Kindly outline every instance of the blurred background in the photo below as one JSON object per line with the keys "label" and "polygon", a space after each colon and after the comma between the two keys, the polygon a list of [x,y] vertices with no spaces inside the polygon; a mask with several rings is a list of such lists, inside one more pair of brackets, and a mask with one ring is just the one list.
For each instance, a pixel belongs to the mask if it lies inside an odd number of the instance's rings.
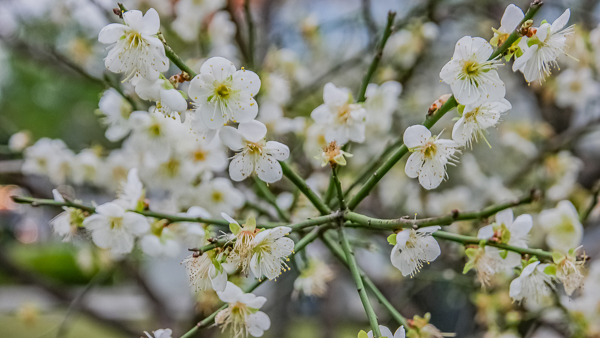
{"label": "blurred background", "polygon": [[[118,261],[81,239],[64,244],[47,224],[61,210],[13,204],[9,196],[20,194],[51,199],[53,187],[82,200],[100,203],[113,198],[102,184],[71,184],[68,171],[62,180],[22,173],[23,149],[42,138],[61,139],[76,155],[86,148],[105,155],[122,144],[107,140],[98,103],[108,84],[121,86],[141,108],[148,105],[135,97],[132,87],[104,68],[105,46],[97,42],[98,31],[108,23],[121,21],[112,11],[117,4],[107,0],[0,0],[0,337],[140,337],[143,331],[171,327],[175,338],[220,305],[215,293],[192,294],[181,261],[188,253],[172,258],[150,259],[138,252]],[[407,126],[421,122],[431,103],[451,89],[439,81],[439,70],[451,58],[456,41],[466,35],[491,38],[509,1],[460,0],[251,0],[250,5],[257,32],[254,68],[249,67],[244,44],[247,23],[242,0],[132,0],[123,2],[128,9],[155,9],[160,13],[162,33],[175,51],[196,71],[207,57],[219,55],[258,72],[263,80],[261,99],[272,97],[279,107],[274,117],[259,112],[259,121],[277,123],[284,119],[291,127],[273,137],[289,145],[299,171],[321,192],[327,188],[328,171],[312,164],[309,149],[316,141],[307,130],[311,111],[323,102],[322,87],[328,82],[357,91],[390,10],[398,12],[394,29],[373,82],[398,81],[402,86],[388,134],[350,149],[354,156],[342,178],[347,187],[390,140],[399,138]],[[361,206],[361,212],[383,218],[404,215],[434,216],[454,210],[473,210],[525,194],[533,187],[544,190],[543,201],[516,209],[515,213],[536,213],[568,198],[580,210],[587,210],[600,178],[600,36],[600,7],[597,0],[545,1],[535,21],[552,21],[569,7],[576,33],[569,38],[569,53],[545,83],[528,83],[507,64],[499,70],[513,108],[487,139],[492,148],[481,142],[461,155],[461,164],[448,170],[452,179],[430,194],[406,177],[401,162]],[[389,248],[384,235],[356,243],[359,263],[406,318],[431,312],[432,322],[443,332],[455,332],[457,337],[600,337],[600,283],[590,280],[585,287],[596,286],[597,298],[584,306],[578,302],[579,293],[564,299],[549,311],[529,311],[511,301],[506,288],[493,286],[482,291],[473,273],[462,275],[465,260],[457,246],[443,242],[442,256],[412,279],[403,278],[389,263]],[[349,273],[317,243],[309,247],[328,267],[326,291],[319,295],[299,295],[294,283],[300,272],[294,268],[275,283],[257,290],[270,299],[262,310],[270,315],[273,325],[265,337],[353,337],[368,325]],[[592,263],[600,252],[600,209],[592,204],[582,243]],[[474,234],[480,222],[463,222],[452,225],[454,231]],[[435,127],[434,134],[451,131],[453,119],[449,114]],[[250,181],[236,185],[250,202],[254,193]],[[543,232],[532,231],[531,246],[544,248]],[[383,309],[376,308],[381,323],[396,327]],[[272,189],[282,193],[292,191],[287,182],[279,182]],[[220,336],[216,328],[200,332],[201,337]],[[528,1],[519,1],[514,4],[526,10]],[[598,264],[589,270],[600,276]],[[559,308],[569,308],[567,318]],[[171,75],[179,72],[171,64]]]}

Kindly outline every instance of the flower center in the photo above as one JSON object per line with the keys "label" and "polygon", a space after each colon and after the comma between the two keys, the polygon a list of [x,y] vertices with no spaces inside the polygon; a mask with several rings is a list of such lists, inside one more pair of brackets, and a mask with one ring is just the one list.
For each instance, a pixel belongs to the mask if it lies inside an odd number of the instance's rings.
{"label": "flower center", "polygon": [[260,144],[252,142],[248,142],[247,140],[246,145],[246,146],[248,153],[255,155],[258,155],[262,153],[262,147]]}
{"label": "flower center", "polygon": [[207,156],[207,152],[201,149],[196,151],[195,151],[193,155],[193,160],[196,162],[201,162],[205,161]]}
{"label": "flower center", "polygon": [[176,177],[179,172],[179,171],[181,164],[178,160],[174,159],[170,159],[169,161],[164,164],[163,163],[165,173],[170,177]]}
{"label": "flower center", "polygon": [[428,141],[424,147],[423,153],[426,158],[431,159],[435,156],[437,151],[437,147],[433,141]]}
{"label": "flower center", "polygon": [[219,203],[224,201],[224,197],[222,193],[219,191],[213,191],[211,195],[211,198],[213,202]]}
{"label": "flower center", "polygon": [[575,81],[571,83],[569,87],[572,92],[580,92],[583,87],[580,81]]}
{"label": "flower center", "polygon": [[120,217],[110,217],[109,220],[110,228],[113,229],[120,229],[122,226],[122,218]]}
{"label": "flower center", "polygon": [[129,43],[130,47],[137,48],[142,44],[142,38],[140,33],[136,31],[131,31],[131,33],[127,35],[127,42]]}
{"label": "flower center", "polygon": [[471,119],[475,120],[479,112],[480,107],[478,107],[473,110],[469,112],[465,113],[464,117],[466,118],[464,119]]}
{"label": "flower center", "polygon": [[350,117],[350,108],[349,104],[345,103],[338,111],[337,118],[339,122],[339,123],[344,124],[347,122]]}
{"label": "flower center", "polygon": [[463,72],[467,77],[471,77],[477,75],[480,66],[479,65],[476,61],[472,61],[470,60],[463,63]]}
{"label": "flower center", "polygon": [[161,135],[161,128],[159,124],[158,123],[154,123],[148,128],[149,134],[153,137],[157,137]]}
{"label": "flower center", "polygon": [[218,86],[215,91],[218,96],[223,99],[227,99],[229,97],[230,93],[230,88],[224,84],[222,84]]}

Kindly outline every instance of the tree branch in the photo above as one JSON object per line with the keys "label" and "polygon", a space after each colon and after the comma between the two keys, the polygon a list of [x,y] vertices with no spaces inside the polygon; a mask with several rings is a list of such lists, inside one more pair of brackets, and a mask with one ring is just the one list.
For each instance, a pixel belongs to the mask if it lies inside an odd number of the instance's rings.
{"label": "tree branch", "polygon": [[394,27],[393,26],[396,14],[393,10],[388,13],[387,23],[385,29],[383,33],[382,39],[377,48],[376,53],[362,81],[357,97],[357,102],[359,103],[365,101],[365,96],[367,87],[380,62],[383,55],[383,51],[388,39],[391,35],[393,31]]}
{"label": "tree branch", "polygon": [[357,287],[357,291],[359,295],[372,329],[374,337],[381,337],[376,315],[369,300],[368,296],[364,287],[363,281],[351,247],[348,240],[343,227],[341,225],[340,221],[339,224],[338,232],[345,257],[353,279]]}
{"label": "tree branch", "polygon": [[322,215],[326,215],[332,212],[329,208],[316,194],[298,174],[296,174],[285,162],[281,161],[280,162],[282,169],[283,175],[287,177],[309,200],[317,209]]}
{"label": "tree branch", "polygon": [[483,245],[496,247],[505,250],[520,253],[521,255],[528,254],[548,261],[552,261],[552,253],[538,249],[533,249],[517,247],[497,242],[490,240],[483,240],[473,236],[466,236],[447,232],[443,231],[437,231],[432,233],[433,237],[446,240],[452,241],[466,245]]}
{"label": "tree branch", "polygon": [[530,194],[522,197],[516,200],[506,202],[488,207],[476,212],[460,212],[456,209],[447,215],[440,216],[421,219],[411,219],[406,216],[396,219],[378,219],[369,217],[353,212],[347,212],[343,215],[345,219],[371,228],[394,230],[401,228],[407,228],[416,226],[420,227],[438,225],[449,225],[457,221],[482,219],[487,218],[503,210],[513,207],[533,202],[539,199],[541,194],[539,190],[533,189]]}
{"label": "tree branch", "polygon": [[[368,289],[374,294],[377,299],[390,313],[395,320],[401,325],[408,327],[408,324],[406,320],[393,306],[381,292],[374,283],[363,271],[359,269],[360,275],[367,289]],[[348,262],[341,247],[326,233],[322,237],[322,242],[326,245],[333,255],[341,261],[345,266],[349,268]]]}

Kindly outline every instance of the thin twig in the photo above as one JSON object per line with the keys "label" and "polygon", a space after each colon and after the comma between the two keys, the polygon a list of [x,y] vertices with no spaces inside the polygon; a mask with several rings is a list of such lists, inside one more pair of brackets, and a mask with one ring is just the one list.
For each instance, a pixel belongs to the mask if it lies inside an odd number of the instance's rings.
{"label": "thin twig", "polygon": [[328,206],[324,203],[300,176],[296,173],[284,162],[280,162],[282,169],[284,177],[285,176],[302,192],[317,209],[322,215],[325,215],[331,213],[331,211]]}
{"label": "thin twig", "polygon": [[393,31],[394,27],[393,26],[396,14],[397,13],[391,10],[388,14],[387,22],[381,41],[378,46],[376,52],[370,65],[366,73],[363,78],[357,97],[357,102],[364,102],[365,98],[366,90],[368,85],[380,62],[383,55],[383,51],[386,44]]}
{"label": "thin twig", "polygon": [[513,207],[533,202],[539,199],[541,195],[541,191],[533,189],[531,193],[516,200],[506,202],[488,207],[476,212],[462,212],[455,210],[447,215],[421,219],[411,219],[407,217],[386,220],[373,218],[352,212],[346,212],[344,216],[345,219],[362,225],[367,227],[371,227],[379,229],[384,229],[395,230],[401,228],[420,227],[438,225],[449,225],[457,221],[484,219],[496,214],[500,211]]}
{"label": "thin twig", "polygon": [[[389,311],[393,318],[397,321],[399,325],[404,325],[406,328],[408,324],[406,320],[393,306],[376,286],[372,280],[361,270],[359,269],[360,275],[367,289],[369,289],[375,296],[380,303]],[[349,266],[343,251],[341,247],[326,233],[322,237],[322,242],[326,245],[333,255],[337,257],[346,267],[350,267]]]}
{"label": "thin twig", "polygon": [[351,247],[344,229],[339,221],[338,232],[344,254],[353,279],[356,285],[358,293],[373,332],[373,337],[381,337],[376,315],[370,302],[364,286],[362,278]]}
{"label": "thin twig", "polygon": [[281,209],[277,202],[276,196],[271,192],[265,182],[261,180],[256,176],[254,176],[254,181],[257,188],[261,196],[270,204],[274,207],[278,215],[282,221],[289,222],[290,218],[289,214],[285,211]]}
{"label": "thin twig", "polygon": [[443,231],[437,231],[432,233],[433,237],[446,240],[452,241],[466,245],[480,245],[491,246],[499,248],[505,250],[519,253],[522,255],[526,254],[537,257],[548,261],[552,261],[552,253],[539,249],[535,249],[523,248],[509,245],[501,243],[491,240],[483,240],[473,236],[466,236]]}

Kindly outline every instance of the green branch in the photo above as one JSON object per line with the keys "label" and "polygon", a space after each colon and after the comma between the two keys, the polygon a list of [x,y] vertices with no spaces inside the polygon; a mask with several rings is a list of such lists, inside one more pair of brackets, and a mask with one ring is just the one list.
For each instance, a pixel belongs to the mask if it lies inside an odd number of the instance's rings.
{"label": "green branch", "polygon": [[[362,200],[368,196],[371,191],[386,173],[408,152],[408,148],[403,144],[398,146],[377,170],[372,174],[359,191],[350,201],[348,205],[350,210],[355,209]],[[434,114],[428,116],[422,124],[430,129],[442,117],[449,111],[456,107],[458,103],[452,95]],[[515,30],[507,39],[488,59],[492,60],[505,53],[519,37],[519,32]],[[542,1],[534,0],[531,4],[519,26],[534,16],[542,5]]]}
{"label": "green branch", "polygon": [[368,318],[374,337],[381,337],[376,315],[369,300],[368,296],[364,287],[363,280],[361,277],[359,269],[355,259],[354,254],[348,240],[343,227],[339,226],[338,231],[342,248],[352,276],[356,285],[360,298]]}
{"label": "green branch", "polygon": [[287,177],[309,200],[317,209],[322,215],[325,215],[331,213],[331,211],[328,206],[324,203],[314,191],[308,186],[306,182],[287,165],[288,164],[280,160],[281,168],[282,166],[283,175]]}
{"label": "green branch", "polygon": [[254,176],[254,181],[257,188],[260,194],[265,200],[275,208],[277,213],[281,220],[288,222],[290,221],[290,217],[288,213],[281,209],[277,203],[276,197],[269,189],[266,183],[261,180],[256,176]]}
{"label": "green branch", "polygon": [[383,33],[382,39],[377,48],[376,53],[362,81],[357,97],[357,102],[359,103],[365,101],[365,96],[368,85],[379,64],[381,60],[383,55],[383,51],[387,41],[393,32],[394,27],[393,26],[396,14],[397,13],[393,11],[389,11],[388,14],[387,23]]}
{"label": "green branch", "polygon": [[491,206],[475,212],[461,212],[457,210],[452,211],[450,214],[441,216],[419,219],[411,219],[407,217],[403,217],[396,219],[380,219],[368,217],[354,212],[346,212],[344,216],[345,219],[359,224],[368,227],[379,229],[395,230],[399,228],[407,228],[416,226],[420,227],[438,225],[449,225],[457,221],[484,219],[496,214],[500,211],[513,207],[533,202],[540,199],[541,191],[533,189],[530,194],[515,200]]}
{"label": "green branch", "polygon": [[[401,325],[408,327],[408,324],[406,320],[393,306],[381,292],[374,283],[363,271],[359,270],[361,278],[367,289],[369,289],[377,299],[390,313],[395,320]],[[334,256],[339,260],[347,267],[349,268],[348,262],[341,247],[327,234],[322,235],[322,241],[329,249]]]}
{"label": "green branch", "polygon": [[[325,231],[330,227],[324,226],[315,229],[296,243],[294,250],[291,256],[293,256],[304,249],[307,245],[314,241],[317,238]],[[216,311],[211,314],[201,321],[197,323],[194,327],[181,336],[181,338],[187,338],[191,337],[201,329],[206,327],[214,323],[215,318],[219,312],[227,308],[229,306],[225,304]],[[265,278],[260,281],[256,281],[244,292],[248,293],[253,291],[268,279]]]}
{"label": "green branch", "polygon": [[[292,228],[292,232],[302,230],[306,228],[325,224],[326,223],[331,222],[341,217],[341,213],[334,213],[329,215],[310,218],[306,220],[295,224],[289,225],[271,225],[265,226],[261,225],[257,225],[257,228],[267,229],[274,228],[280,226],[288,226]],[[187,250],[203,253],[225,245],[232,241],[228,239],[220,239],[215,242],[204,246],[199,248],[193,248]]]}
{"label": "green branch", "polygon": [[337,168],[336,166],[332,166],[332,175],[331,179],[333,182],[337,194],[338,200],[340,206],[340,210],[346,210],[346,204],[344,200],[344,195],[339,178],[337,172]]}
{"label": "green branch", "polygon": [[[96,211],[94,207],[81,204],[68,200],[61,202],[49,199],[41,199],[17,196],[11,196],[12,200],[16,203],[23,204],[29,204],[35,207],[40,206],[70,207],[79,209],[91,213],[95,213]],[[229,222],[225,220],[200,218],[201,217],[188,217],[148,211],[126,210],[128,211],[137,213],[148,217],[152,217],[166,220],[170,223],[187,222],[210,224],[224,226],[228,226]],[[264,227],[271,227],[276,225],[261,226]]]}
{"label": "green branch", "polygon": [[447,240],[463,244],[464,245],[482,245],[496,247],[505,250],[519,253],[522,255],[526,254],[540,258],[538,259],[552,260],[552,253],[538,249],[531,249],[518,247],[500,243],[495,241],[489,240],[483,240],[473,236],[466,236],[443,231],[437,231],[431,234],[436,238]]}

